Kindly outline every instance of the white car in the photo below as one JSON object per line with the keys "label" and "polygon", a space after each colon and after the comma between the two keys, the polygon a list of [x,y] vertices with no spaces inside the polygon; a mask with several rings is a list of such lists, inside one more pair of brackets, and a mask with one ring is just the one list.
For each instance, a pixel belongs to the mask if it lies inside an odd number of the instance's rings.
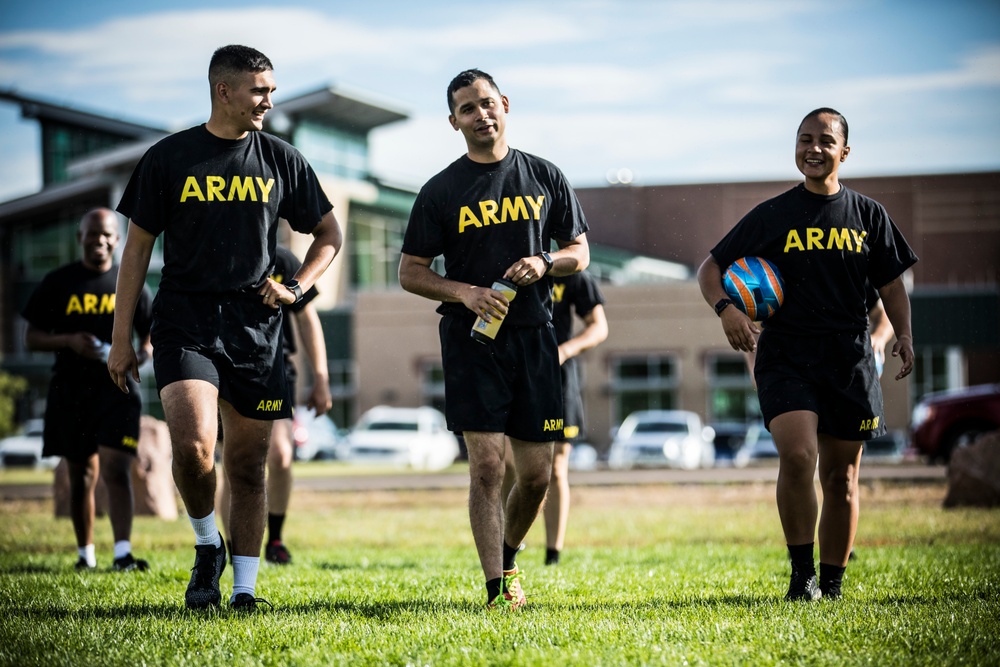
{"label": "white car", "polygon": [[24,466],[54,468],[59,463],[59,457],[42,457],[44,420],[40,419],[29,419],[26,424],[23,432],[0,440],[0,463],[5,467]]}
{"label": "white car", "polygon": [[357,464],[381,464],[425,470],[440,470],[452,464],[459,455],[458,439],[448,428],[443,414],[432,407],[405,408],[377,406],[364,413],[348,436],[348,461]]}
{"label": "white car", "polygon": [[293,456],[296,461],[305,461],[343,459],[347,453],[347,448],[340,431],[330,417],[324,414],[317,417],[315,411],[304,406],[298,406],[295,410],[293,420]]}
{"label": "white car", "polygon": [[711,467],[714,463],[715,455],[713,442],[715,434],[713,428],[703,425],[698,413],[682,410],[646,410],[634,412],[625,419],[616,433],[609,449],[608,465],[614,469],[626,469],[639,466],[660,466],[684,469],[695,469],[699,467]]}

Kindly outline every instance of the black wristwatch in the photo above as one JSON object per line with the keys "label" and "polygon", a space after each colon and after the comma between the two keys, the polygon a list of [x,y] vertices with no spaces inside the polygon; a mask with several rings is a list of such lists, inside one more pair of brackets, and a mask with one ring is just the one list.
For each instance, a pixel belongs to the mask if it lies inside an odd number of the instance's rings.
{"label": "black wristwatch", "polygon": [[545,263],[546,267],[546,274],[550,272],[553,267],[554,263],[553,259],[548,252],[543,251],[537,254],[537,256],[541,257]]}
{"label": "black wristwatch", "polygon": [[297,280],[293,279],[284,283],[284,286],[291,291],[292,291],[295,297],[295,301],[292,303],[297,303],[303,299],[303,293],[301,287]]}
{"label": "black wristwatch", "polygon": [[733,301],[727,298],[723,298],[718,301],[714,306],[715,312],[720,318],[721,314],[726,307],[733,304]]}

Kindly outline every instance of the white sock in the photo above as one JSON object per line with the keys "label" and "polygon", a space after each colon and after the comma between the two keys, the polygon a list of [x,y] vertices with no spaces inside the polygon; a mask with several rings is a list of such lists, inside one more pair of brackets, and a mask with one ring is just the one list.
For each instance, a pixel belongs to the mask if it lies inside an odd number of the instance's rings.
{"label": "white sock", "polygon": [[215,512],[214,510],[205,517],[199,519],[189,516],[190,521],[195,532],[196,540],[196,545],[212,545],[219,548],[222,544],[215,517]]}
{"label": "white sock", "polygon": [[120,541],[116,541],[114,545],[114,559],[116,560],[122,558],[131,553],[131,544],[129,540],[122,540]]}
{"label": "white sock", "polygon": [[89,544],[84,547],[78,547],[78,554],[80,558],[84,558],[89,567],[96,567],[96,561],[95,544]]}
{"label": "white sock", "polygon": [[232,563],[234,580],[233,593],[230,600],[232,602],[235,598],[237,594],[246,593],[255,596],[255,587],[259,564],[259,557],[242,556],[234,555],[232,558]]}

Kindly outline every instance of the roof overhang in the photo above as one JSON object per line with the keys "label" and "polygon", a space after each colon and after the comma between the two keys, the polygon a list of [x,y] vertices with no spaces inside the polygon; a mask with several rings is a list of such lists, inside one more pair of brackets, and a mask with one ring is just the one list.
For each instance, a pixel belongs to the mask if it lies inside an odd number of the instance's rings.
{"label": "roof overhang", "polygon": [[[344,88],[330,86],[276,104],[264,119],[267,125],[277,124],[282,116],[294,122],[311,121],[364,133],[381,126],[407,119],[407,113],[384,102],[375,100]],[[275,127],[274,132],[282,129]]]}

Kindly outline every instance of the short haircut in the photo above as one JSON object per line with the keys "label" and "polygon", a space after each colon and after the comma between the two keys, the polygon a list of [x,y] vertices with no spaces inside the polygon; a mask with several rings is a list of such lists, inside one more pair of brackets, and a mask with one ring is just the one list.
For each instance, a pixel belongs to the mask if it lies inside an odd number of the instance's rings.
{"label": "short haircut", "polygon": [[848,134],[849,132],[848,123],[845,117],[838,111],[832,108],[826,107],[822,107],[812,111],[805,116],[800,123],[799,127],[800,131],[803,123],[807,120],[822,114],[829,114],[837,117],[842,131],[845,146],[848,145]]}
{"label": "short haircut", "polygon": [[250,72],[255,73],[273,70],[273,65],[267,56],[253,48],[240,45],[229,45],[218,48],[213,54],[209,67],[209,81],[213,87],[219,82],[235,76]]}
{"label": "short haircut", "polygon": [[454,109],[454,103],[453,94],[460,89],[472,85],[476,81],[481,79],[486,80],[498,95],[501,94],[499,89],[492,76],[478,69],[468,69],[458,74],[450,83],[447,90],[447,95],[448,107],[450,114]]}

